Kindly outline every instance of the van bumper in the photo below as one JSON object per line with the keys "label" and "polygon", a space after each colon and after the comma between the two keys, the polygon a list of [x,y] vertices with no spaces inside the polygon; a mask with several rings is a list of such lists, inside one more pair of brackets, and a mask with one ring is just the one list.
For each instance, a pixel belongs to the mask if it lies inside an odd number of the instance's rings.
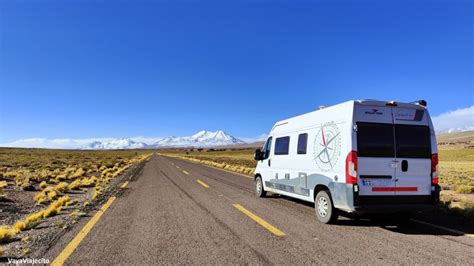
{"label": "van bumper", "polygon": [[434,204],[394,204],[386,205],[380,204],[382,205],[360,206],[355,207],[354,213],[363,214],[369,214],[386,213],[409,212],[429,211],[434,209],[437,206]]}
{"label": "van bumper", "polygon": [[353,212],[364,214],[367,213],[385,213],[408,212],[428,211],[437,207],[439,202],[440,186],[435,186],[431,195],[420,195],[376,196],[360,196],[356,193],[354,196],[354,205]]}

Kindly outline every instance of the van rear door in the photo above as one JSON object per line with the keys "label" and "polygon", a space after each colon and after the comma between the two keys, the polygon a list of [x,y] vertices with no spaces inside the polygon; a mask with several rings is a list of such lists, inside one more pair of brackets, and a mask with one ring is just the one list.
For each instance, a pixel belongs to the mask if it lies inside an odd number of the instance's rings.
{"label": "van rear door", "polygon": [[358,161],[359,189],[360,187],[359,195],[364,196],[370,196],[374,195],[383,196],[394,196],[396,167],[394,150],[395,150],[393,123],[357,122],[357,151]]}
{"label": "van rear door", "polygon": [[391,106],[385,106],[366,104],[360,104],[355,107],[354,114],[354,121],[356,125],[356,136],[358,163],[358,167],[357,171],[359,180],[359,195],[364,196],[394,196],[395,194],[392,188],[395,186],[395,148],[393,124],[393,111]]}
{"label": "van rear door", "polygon": [[[396,195],[431,195],[431,132],[428,120],[423,110],[407,109],[401,111],[394,107],[394,121],[396,153],[396,162],[397,166],[395,175],[396,179]],[[399,114],[405,114],[400,117]],[[411,113],[414,115],[406,115]]]}

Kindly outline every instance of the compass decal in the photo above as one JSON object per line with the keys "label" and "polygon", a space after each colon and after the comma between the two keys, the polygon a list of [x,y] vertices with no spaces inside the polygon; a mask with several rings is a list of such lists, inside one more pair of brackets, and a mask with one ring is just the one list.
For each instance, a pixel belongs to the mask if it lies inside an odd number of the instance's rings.
{"label": "compass decal", "polygon": [[332,170],[337,163],[341,153],[341,138],[340,134],[341,132],[338,127],[334,122],[330,122],[322,125],[316,135],[314,143],[314,154],[313,159],[322,171],[328,171]]}

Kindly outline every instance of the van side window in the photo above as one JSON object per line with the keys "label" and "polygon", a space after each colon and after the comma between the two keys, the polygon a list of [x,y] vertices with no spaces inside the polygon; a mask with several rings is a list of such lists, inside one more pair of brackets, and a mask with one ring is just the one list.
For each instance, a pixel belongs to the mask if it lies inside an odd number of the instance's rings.
{"label": "van side window", "polygon": [[358,156],[365,157],[395,157],[395,153],[394,142],[395,142],[393,125],[389,124],[375,123],[363,123],[359,122],[357,125],[357,150]]}
{"label": "van side window", "polygon": [[284,137],[276,138],[274,155],[288,155],[289,150],[289,146],[290,138],[291,137],[288,136]]}
{"label": "van side window", "polygon": [[304,134],[299,134],[298,139],[297,154],[306,154],[307,152],[307,142],[308,134],[306,133],[302,133]]}
{"label": "van side window", "polygon": [[264,152],[263,159],[268,159],[270,154],[272,141],[272,137],[269,137],[266,142],[264,149]]}

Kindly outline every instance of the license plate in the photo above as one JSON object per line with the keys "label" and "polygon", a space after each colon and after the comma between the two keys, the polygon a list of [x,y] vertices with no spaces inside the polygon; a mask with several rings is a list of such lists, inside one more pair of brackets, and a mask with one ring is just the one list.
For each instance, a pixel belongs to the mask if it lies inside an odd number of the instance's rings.
{"label": "license plate", "polygon": [[391,184],[391,180],[362,180],[362,185],[367,187],[371,187],[375,186],[379,187],[390,186]]}

